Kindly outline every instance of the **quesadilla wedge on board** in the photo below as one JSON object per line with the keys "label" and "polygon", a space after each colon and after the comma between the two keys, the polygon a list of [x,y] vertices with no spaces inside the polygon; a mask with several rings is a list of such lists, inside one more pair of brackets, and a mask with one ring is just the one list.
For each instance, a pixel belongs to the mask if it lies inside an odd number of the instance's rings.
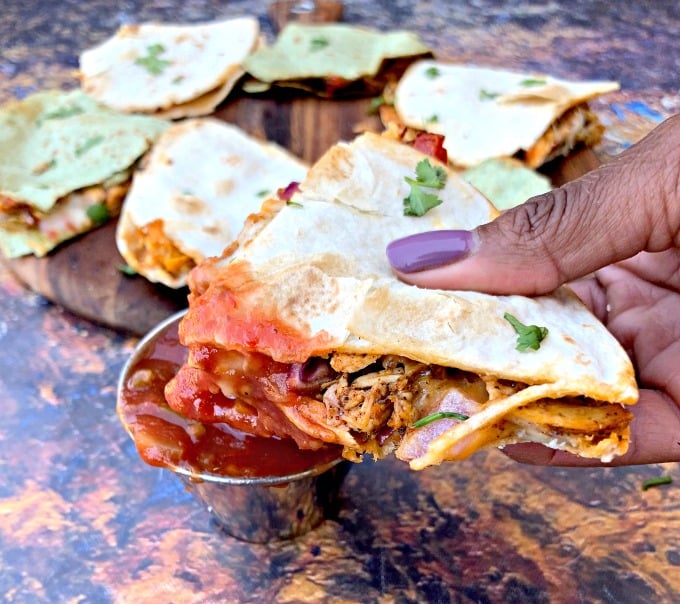
{"label": "quesadilla wedge on board", "polygon": [[186,278],[191,268],[209,256],[218,256],[237,236],[249,214],[258,211],[264,199],[293,182],[301,181],[308,169],[307,164],[278,145],[255,138],[236,126],[211,118],[194,118],[175,123],[160,137],[141,168],[134,174],[132,185],[123,205],[116,233],[116,244],[121,255],[135,271],[150,280],[175,288],[186,286]]}
{"label": "quesadilla wedge on board", "polygon": [[0,112],[0,247],[5,255],[10,258],[31,254],[42,257],[60,243],[92,229],[118,214],[129,186],[134,167],[161,133],[169,126],[169,122],[151,117],[120,114],[95,101],[78,89],[70,92],[52,91],[40,92],[21,100],[8,103]]}
{"label": "quesadilla wedge on board", "polygon": [[244,68],[253,79],[244,82],[244,90],[251,92],[260,92],[275,86],[303,89],[323,97],[368,96],[379,93],[388,81],[396,81],[414,59],[433,54],[415,33],[401,30],[384,32],[372,28],[339,23],[313,24],[292,22],[285,25],[272,46],[261,46],[244,61]]}
{"label": "quesadilla wedge on board", "polygon": [[[422,289],[398,281],[384,256],[387,243],[396,238],[433,229],[469,229],[495,218],[499,212],[475,189],[449,169],[410,146],[367,132],[351,142],[334,145],[311,169],[290,205],[268,201],[259,215],[251,217],[233,249],[220,258],[207,259],[190,274],[189,308],[180,325],[180,340],[189,350],[188,359],[165,389],[169,406],[184,416],[237,423],[242,429],[294,438],[301,448],[315,448],[325,442],[341,444],[346,458],[358,460],[366,453],[378,458],[393,453],[415,469],[467,457],[479,449],[529,441],[607,461],[624,452],[628,445],[631,414],[622,404],[635,404],[638,393],[631,362],[619,344],[567,287],[551,295],[534,298]],[[435,195],[440,202],[421,215],[411,215],[411,202],[425,194]],[[518,325],[539,337],[518,339]]]}
{"label": "quesadilla wedge on board", "polygon": [[561,155],[566,155],[579,144],[593,146],[601,140],[604,128],[597,116],[588,106],[588,100],[619,88],[619,83],[611,81],[569,81],[548,76],[431,60],[420,60],[409,67],[394,89],[394,106],[385,110],[387,120],[403,127],[444,135],[449,162],[458,167],[471,167],[491,158],[515,156],[531,168],[536,168]]}
{"label": "quesadilla wedge on board", "polygon": [[102,43],[81,53],[79,74],[82,89],[96,99],[121,112],[154,114],[159,117],[177,119],[210,114],[228,95],[244,73],[242,65],[247,56],[257,48],[260,42],[259,21],[254,17],[241,17],[220,21],[187,25],[152,23],[124,25],[113,36]]}

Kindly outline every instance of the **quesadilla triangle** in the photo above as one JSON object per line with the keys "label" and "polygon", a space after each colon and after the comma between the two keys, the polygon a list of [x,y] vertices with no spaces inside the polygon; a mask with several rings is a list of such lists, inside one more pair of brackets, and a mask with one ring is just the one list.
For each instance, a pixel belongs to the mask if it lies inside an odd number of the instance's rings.
{"label": "quesadilla triangle", "polygon": [[8,103],[0,111],[0,139],[4,142],[0,149],[0,249],[9,258],[30,254],[43,257],[60,243],[92,229],[118,214],[129,186],[133,168],[160,134],[169,126],[169,122],[151,117],[120,114],[95,101],[81,91],[75,90],[70,92],[52,91],[40,92],[21,100]]}
{"label": "quesadilla triangle", "polygon": [[307,173],[308,165],[278,145],[252,137],[236,126],[210,118],[194,118],[173,124],[158,140],[141,168],[134,173],[132,185],[123,205],[116,233],[116,241],[119,252],[130,266],[147,279],[175,288],[185,286],[188,272],[208,256],[218,256],[236,237],[250,214],[259,210],[265,197],[273,194],[290,183],[302,180]]}
{"label": "quesadilla triangle", "polygon": [[151,23],[122,26],[113,36],[97,46],[86,50],[80,56],[80,76],[82,88],[94,98],[121,112],[155,114],[159,117],[177,119],[210,114],[228,95],[243,75],[242,61],[260,44],[259,21],[254,17],[246,16],[227,20],[186,25]]}
{"label": "quesadilla triangle", "polygon": [[292,22],[286,25],[272,46],[263,46],[249,56],[244,62],[244,67],[254,81],[245,81],[244,90],[251,92],[261,92],[273,85],[299,88],[324,96],[354,96],[376,94],[381,92],[387,80],[399,78],[408,64],[418,57],[431,56],[431,51],[415,33],[406,31],[381,32],[375,29],[345,24],[309,24]]}
{"label": "quesadilla triangle", "polygon": [[[166,387],[166,401],[179,414],[200,418],[207,410],[215,421],[234,422],[252,432],[293,437],[301,448],[315,448],[324,442],[341,444],[346,458],[359,461],[365,453],[377,458],[393,453],[416,470],[448,460],[460,460],[483,448],[529,441],[607,461],[627,451],[631,414],[622,404],[635,404],[638,394],[631,363],[623,349],[569,289],[561,288],[551,295],[533,298],[417,288],[395,279],[384,254],[386,244],[396,238],[434,229],[470,229],[495,218],[499,212],[474,188],[443,165],[407,145],[368,132],[351,142],[334,145],[310,170],[292,204],[267,202],[260,214],[252,217],[230,253],[205,261],[190,273],[189,308],[180,325],[180,340],[188,349],[188,360]],[[426,181],[442,202],[420,216],[404,216],[405,204]],[[530,333],[539,332],[535,348],[515,331],[517,321]]]}
{"label": "quesadilla triangle", "polygon": [[450,163],[460,167],[470,167],[490,158],[515,156],[534,169],[559,156],[566,155],[579,144],[593,146],[601,140],[605,128],[588,105],[589,100],[619,88],[619,83],[611,81],[568,81],[548,76],[430,60],[422,60],[412,64],[399,81],[394,92],[394,108],[398,121],[407,127],[444,135]]}

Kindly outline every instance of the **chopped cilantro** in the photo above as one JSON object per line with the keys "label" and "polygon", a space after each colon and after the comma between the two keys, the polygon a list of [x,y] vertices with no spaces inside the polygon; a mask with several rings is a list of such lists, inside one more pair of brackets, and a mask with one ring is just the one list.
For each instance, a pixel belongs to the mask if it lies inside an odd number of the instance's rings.
{"label": "chopped cilantro", "polygon": [[514,316],[506,312],[503,316],[511,325],[518,335],[516,349],[520,351],[526,351],[527,349],[538,350],[541,343],[549,333],[547,328],[534,325],[524,325]]}
{"label": "chopped cilantro", "polygon": [[270,190],[266,189],[265,189],[258,191],[256,194],[257,197],[263,197],[267,196],[270,192]]}
{"label": "chopped cilantro", "polygon": [[404,178],[409,184],[418,185],[439,189],[443,188],[446,182],[446,172],[442,166],[433,166],[428,159],[423,159],[416,165],[416,180],[408,177]]}
{"label": "chopped cilantro", "polygon": [[287,200],[286,203],[287,206],[290,206],[299,208],[303,208],[303,205],[300,203],[295,201],[289,200]]}
{"label": "chopped cilantro", "polygon": [[165,47],[161,44],[154,44],[147,47],[148,56],[135,58],[135,63],[145,68],[150,73],[153,75],[161,75],[165,68],[169,66],[172,62],[159,58],[159,55],[165,51]]}
{"label": "chopped cilantro", "polygon": [[406,182],[410,184],[411,188],[408,196],[403,200],[404,208],[404,215],[409,216],[423,216],[426,212],[442,203],[442,200],[436,195],[425,190],[426,188],[435,189],[439,189],[443,188],[446,181],[446,171],[440,166],[433,166],[428,159],[423,159],[416,165],[416,179],[405,177]]}
{"label": "chopped cilantro", "polygon": [[412,424],[412,428],[419,428],[438,420],[448,418],[456,419],[462,421],[469,419],[469,416],[460,413],[454,412],[449,412],[443,411],[441,412],[433,413],[418,420]]}
{"label": "chopped cilantro", "polygon": [[518,84],[521,86],[528,87],[545,85],[547,82],[545,78],[528,78],[523,80]]}
{"label": "chopped cilantro", "polygon": [[89,219],[96,225],[100,225],[106,222],[110,217],[110,213],[107,207],[103,203],[99,203],[91,206],[87,208],[86,213]]}
{"label": "chopped cilantro", "polygon": [[425,71],[425,75],[429,78],[432,79],[436,78],[441,75],[440,69],[435,66],[431,66]]}
{"label": "chopped cilantro", "polygon": [[490,92],[486,90],[482,89],[479,92],[479,99],[482,100],[492,100],[500,96],[500,93]]}
{"label": "chopped cilantro", "polygon": [[318,51],[328,46],[330,42],[327,38],[321,37],[317,37],[310,40],[310,51]]}
{"label": "chopped cilantro", "polygon": [[42,116],[42,120],[59,119],[63,119],[84,113],[84,109],[77,105],[72,105],[74,106],[60,108],[60,109],[47,113]]}
{"label": "chopped cilantro", "polygon": [[382,96],[373,97],[370,101],[367,111],[368,114],[371,115],[378,113],[380,107],[384,105],[393,105],[385,97],[381,95]]}
{"label": "chopped cilantro", "polygon": [[102,135],[91,137],[91,138],[87,140],[79,147],[75,148],[75,155],[79,157],[97,145],[102,143],[104,140],[104,136]]}
{"label": "chopped cilantro", "polygon": [[186,77],[182,75],[178,75],[172,80],[172,84],[178,84],[182,82],[185,78]]}
{"label": "chopped cilantro", "polygon": [[439,116],[436,114],[432,114],[427,120],[428,123],[437,123],[439,120]]}
{"label": "chopped cilantro", "polygon": [[642,490],[645,491],[650,488],[661,485],[670,484],[672,483],[672,476],[661,476],[645,480],[642,484]]}
{"label": "chopped cilantro", "polygon": [[134,276],[138,274],[136,270],[131,266],[128,264],[124,264],[120,263],[122,264],[118,264],[117,269],[123,274],[127,276]]}

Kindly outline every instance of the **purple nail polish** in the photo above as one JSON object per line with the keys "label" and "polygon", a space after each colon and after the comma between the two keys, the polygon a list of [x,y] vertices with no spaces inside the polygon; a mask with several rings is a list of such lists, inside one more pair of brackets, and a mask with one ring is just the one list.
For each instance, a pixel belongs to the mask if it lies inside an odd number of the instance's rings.
{"label": "purple nail polish", "polygon": [[386,252],[388,260],[395,270],[405,273],[415,272],[439,267],[463,259],[474,249],[474,237],[472,231],[458,230],[439,230],[416,234],[392,241],[387,247]]}

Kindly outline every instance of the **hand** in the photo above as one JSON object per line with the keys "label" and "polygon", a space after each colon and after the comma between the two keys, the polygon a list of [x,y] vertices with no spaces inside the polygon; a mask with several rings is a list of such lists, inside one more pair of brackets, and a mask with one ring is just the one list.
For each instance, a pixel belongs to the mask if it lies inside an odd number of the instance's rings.
{"label": "hand", "polygon": [[[546,293],[567,282],[626,349],[635,365],[640,391],[640,401],[630,409],[633,413],[630,450],[611,464],[616,465],[680,461],[680,115],[666,120],[645,138],[611,162],[562,187],[503,213],[498,219],[471,232],[457,231],[440,232],[435,236],[425,233],[390,243],[388,257],[399,277],[421,287],[475,290],[491,293],[536,295]],[[504,451],[513,458],[528,463],[555,465],[600,465],[600,461],[586,459],[533,444],[507,446]]]}

